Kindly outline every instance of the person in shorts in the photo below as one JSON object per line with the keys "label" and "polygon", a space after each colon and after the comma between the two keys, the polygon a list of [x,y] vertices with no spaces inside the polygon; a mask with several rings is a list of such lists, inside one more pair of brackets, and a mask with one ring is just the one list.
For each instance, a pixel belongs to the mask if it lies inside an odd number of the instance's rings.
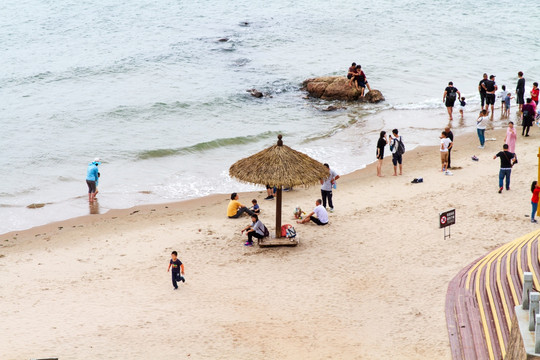
{"label": "person in shorts", "polygon": [[88,195],[89,203],[93,203],[95,199],[95,195],[97,190],[97,183],[99,179],[98,174],[99,173],[98,169],[98,165],[101,163],[99,158],[95,158],[93,162],[89,163],[87,169],[86,181],[88,188]]}
{"label": "person in shorts", "polygon": [[356,74],[356,64],[354,61],[348,69],[347,79],[349,79],[349,86],[353,87],[352,86],[352,84],[354,80],[354,78]]}
{"label": "person in shorts", "polygon": [[462,119],[464,115],[465,105],[466,107],[465,97],[461,97],[460,100],[460,106],[459,110],[461,117]]}
{"label": "person in shorts", "polygon": [[402,137],[398,135],[398,129],[394,129],[392,130],[393,138],[391,134],[389,138],[390,140],[390,149],[392,153],[392,161],[394,168],[394,172],[393,176],[397,176],[397,167],[399,163],[399,175],[402,175],[402,155],[403,155],[399,148],[399,143],[402,142]]}
{"label": "person in shorts", "polygon": [[447,137],[446,133],[443,131],[440,136],[441,142],[440,150],[441,158],[441,171],[443,172],[447,172],[448,156],[448,152],[450,148],[451,148],[453,144],[451,140]]}
{"label": "person in shorts", "polygon": [[486,88],[486,111],[490,105],[491,107],[491,113],[490,115],[493,119],[494,107],[496,96],[497,86],[495,80],[495,75],[490,75],[489,80],[484,83],[484,84]]}
{"label": "person in shorts", "polygon": [[483,74],[483,78],[479,83],[478,88],[481,100],[481,108],[484,109],[485,102],[486,98],[486,93],[485,82],[488,81],[488,77],[487,73],[485,73]]}
{"label": "person in shorts", "polygon": [[461,95],[458,89],[453,86],[453,82],[451,81],[450,81],[443,94],[443,102],[444,102],[448,112],[449,118],[449,120],[453,120],[453,118],[452,114],[454,105],[457,98],[457,97],[461,97]]}

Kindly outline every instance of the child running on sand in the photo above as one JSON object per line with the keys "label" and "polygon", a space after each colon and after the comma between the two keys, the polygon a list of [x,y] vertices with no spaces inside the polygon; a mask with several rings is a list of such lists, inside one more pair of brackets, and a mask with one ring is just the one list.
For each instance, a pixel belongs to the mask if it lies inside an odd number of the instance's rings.
{"label": "child running on sand", "polygon": [[185,282],[185,278],[180,275],[184,275],[184,266],[182,262],[177,258],[177,251],[172,251],[171,255],[171,259],[168,268],[167,273],[171,268],[172,265],[172,282],[174,289],[175,290],[179,289],[178,288],[177,282],[181,282],[179,281]]}

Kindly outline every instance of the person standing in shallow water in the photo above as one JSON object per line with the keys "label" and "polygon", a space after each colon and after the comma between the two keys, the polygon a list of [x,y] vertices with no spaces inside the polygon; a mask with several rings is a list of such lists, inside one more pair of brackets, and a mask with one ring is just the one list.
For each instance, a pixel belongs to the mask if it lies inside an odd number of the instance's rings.
{"label": "person standing in shallow water", "polygon": [[453,82],[450,81],[443,94],[443,102],[444,102],[448,112],[449,118],[449,120],[453,120],[453,108],[457,97],[461,98],[461,95],[458,89],[453,86]]}
{"label": "person standing in shallow water", "polygon": [[524,97],[525,95],[525,79],[523,76],[523,72],[519,71],[518,74],[518,80],[516,88],[516,92],[517,102],[519,105],[519,110],[521,113],[522,109],[522,108],[525,103]]}
{"label": "person standing in shallow water", "polygon": [[485,82],[488,81],[488,77],[487,73],[485,73],[483,74],[483,78],[479,83],[478,88],[480,96],[481,102],[481,108],[484,109],[486,98],[486,91]]}
{"label": "person standing in shallow water", "polygon": [[100,158],[95,158],[93,162],[89,163],[87,170],[86,182],[88,187],[88,195],[89,203],[94,203],[95,197],[97,187],[97,183],[99,179],[99,175],[98,166],[100,163]]}

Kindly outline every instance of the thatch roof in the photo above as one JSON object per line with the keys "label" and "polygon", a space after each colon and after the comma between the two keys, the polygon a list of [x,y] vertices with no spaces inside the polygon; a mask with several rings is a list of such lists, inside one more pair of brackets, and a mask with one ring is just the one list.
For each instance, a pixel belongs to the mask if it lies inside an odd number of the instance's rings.
{"label": "thatch roof", "polygon": [[278,135],[278,144],[270,147],[251,156],[238,161],[229,168],[229,175],[243,182],[281,187],[289,187],[301,185],[310,185],[316,183],[328,176],[328,169],[321,163],[300,152],[282,144],[281,135]]}

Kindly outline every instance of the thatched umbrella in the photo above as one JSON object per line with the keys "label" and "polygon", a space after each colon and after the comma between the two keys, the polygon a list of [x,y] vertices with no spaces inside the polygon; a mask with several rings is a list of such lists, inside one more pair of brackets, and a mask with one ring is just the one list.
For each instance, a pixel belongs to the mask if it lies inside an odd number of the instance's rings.
{"label": "thatched umbrella", "polygon": [[282,135],[278,135],[278,139],[277,144],[270,147],[251,156],[238,161],[229,168],[229,175],[243,182],[273,186],[277,187],[276,206],[276,238],[281,237],[281,216],[282,194],[282,187],[290,187],[302,185],[306,186],[316,183],[328,176],[329,170],[321,163],[304,154],[284,145],[282,141]]}

